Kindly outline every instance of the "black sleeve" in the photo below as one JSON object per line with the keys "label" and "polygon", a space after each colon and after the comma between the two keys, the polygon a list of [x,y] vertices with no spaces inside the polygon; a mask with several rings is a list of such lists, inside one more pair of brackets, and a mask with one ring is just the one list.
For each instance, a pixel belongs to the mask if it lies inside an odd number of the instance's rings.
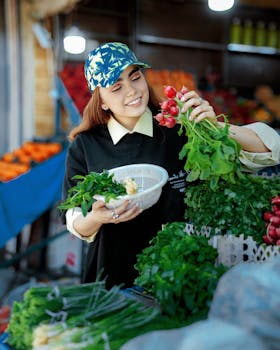
{"label": "black sleeve", "polygon": [[[78,136],[69,146],[67,153],[66,159],[65,172],[62,188],[62,201],[67,198],[69,189],[76,185],[77,181],[72,178],[76,175],[86,175],[88,172],[84,152],[84,148]],[[66,223],[65,215],[67,211],[61,211],[61,218],[63,223]]]}

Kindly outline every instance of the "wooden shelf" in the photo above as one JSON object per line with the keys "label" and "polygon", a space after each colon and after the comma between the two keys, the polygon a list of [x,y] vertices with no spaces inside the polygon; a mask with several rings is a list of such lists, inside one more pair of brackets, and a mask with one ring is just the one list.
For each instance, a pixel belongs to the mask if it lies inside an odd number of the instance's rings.
{"label": "wooden shelf", "polygon": [[228,51],[235,52],[240,52],[253,54],[272,55],[278,55],[280,54],[280,50],[278,49],[266,46],[256,46],[240,44],[228,44],[227,47]]}
{"label": "wooden shelf", "polygon": [[171,38],[161,37],[149,35],[142,34],[137,36],[138,43],[142,43],[160,45],[173,46],[200,49],[222,51],[226,50],[233,52],[237,52],[254,54],[271,55],[280,55],[280,50],[272,47],[264,46],[258,46],[239,44],[235,44],[231,43],[226,45],[217,43],[205,42],[190,40]]}
{"label": "wooden shelf", "polygon": [[183,47],[190,48],[199,49],[212,50],[221,51],[226,50],[226,46],[223,44],[214,43],[189,40],[162,37],[147,35],[142,34],[137,36],[137,39],[139,43],[153,44],[160,45]]}

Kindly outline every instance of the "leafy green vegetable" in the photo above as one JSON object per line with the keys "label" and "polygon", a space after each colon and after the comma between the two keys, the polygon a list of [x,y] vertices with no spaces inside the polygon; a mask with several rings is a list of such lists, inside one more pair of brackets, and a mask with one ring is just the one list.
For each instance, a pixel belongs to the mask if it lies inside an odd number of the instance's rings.
{"label": "leafy green vegetable", "polygon": [[[68,349],[92,349],[104,349],[106,342],[109,349],[120,349],[111,345],[111,341],[116,341],[120,339],[127,340],[128,334],[132,337],[139,334],[138,327],[142,327],[151,321],[159,314],[159,310],[151,306],[147,306],[131,298],[127,297],[120,291],[120,287],[116,286],[107,291],[103,280],[91,283],[79,285],[32,287],[25,293],[22,301],[14,302],[8,330],[8,341],[14,350],[28,350],[32,348],[32,343],[36,342],[37,346],[42,341],[46,350],[62,344]],[[49,337],[50,348],[45,342]],[[107,339],[103,338],[106,332]]]}
{"label": "leafy green vegetable", "polygon": [[232,183],[225,180],[219,182],[219,187],[215,190],[210,188],[208,181],[202,181],[187,185],[185,196],[186,209],[185,214],[186,220],[192,223],[196,228],[200,230],[202,226],[208,226],[212,228],[212,235],[215,229],[220,229],[222,234],[228,233],[237,236],[243,233],[245,237],[251,236],[257,243],[263,242],[262,237],[266,231],[263,218],[263,213],[271,208],[271,198],[280,194],[280,179],[276,177],[269,179],[258,176],[253,176],[248,174],[244,175],[244,179],[240,179],[237,183]]}
{"label": "leafy green vegetable", "polygon": [[189,120],[189,116],[192,110],[191,108],[185,113],[180,113],[178,119],[181,123],[181,127],[179,134],[185,133],[188,138],[188,142],[183,147],[179,155],[180,159],[186,158],[184,169],[189,173],[186,179],[189,183],[196,180],[208,180],[212,190],[217,189],[219,180],[225,180],[231,183],[235,183],[239,179],[244,177],[241,171],[241,164],[239,160],[241,145],[236,141],[229,137],[229,125],[224,115],[225,127],[205,119],[198,123]]}
{"label": "leafy green vegetable", "polygon": [[135,267],[139,272],[139,277],[135,280],[135,284],[141,286],[147,290],[150,294],[156,298],[161,307],[164,314],[183,320],[195,321],[206,317],[213,294],[220,276],[228,269],[222,265],[215,267],[215,261],[217,257],[217,250],[208,244],[208,240],[204,237],[192,236],[187,235],[185,231],[185,223],[175,222],[168,224],[151,240],[150,245],[146,248],[138,255],[138,259]]}
{"label": "leafy green vegetable", "polygon": [[61,210],[65,210],[76,207],[81,207],[84,217],[90,209],[95,199],[92,197],[97,194],[105,196],[105,201],[107,204],[110,200],[126,194],[126,190],[124,184],[118,182],[113,179],[114,174],[109,174],[106,170],[101,173],[91,172],[85,176],[79,175],[74,176],[73,179],[79,180],[76,185],[69,189],[67,199],[57,206]]}
{"label": "leafy green vegetable", "polygon": [[182,112],[185,102],[181,100],[188,91],[184,86],[181,91],[177,91],[173,86],[166,86],[164,92],[167,99],[160,104],[161,108],[161,113],[156,114],[155,119],[162,125],[171,128],[178,122],[181,126],[179,134],[185,133],[188,139],[179,154],[180,159],[186,158],[184,169],[188,172],[186,180],[190,182],[197,180],[208,180],[211,188],[214,189],[218,187],[218,183],[220,179],[235,183],[236,180],[243,177],[239,156],[241,145],[235,140],[229,137],[229,124],[225,115],[220,115],[217,117],[223,117],[224,121],[224,127],[216,121],[204,119],[197,123],[189,118],[193,108],[189,108],[186,112]]}
{"label": "leafy green vegetable", "polygon": [[240,158],[241,145],[235,140],[229,136],[229,124],[226,116],[220,114],[224,119],[223,126],[217,122],[204,119],[198,123],[189,119],[193,108],[189,108],[186,112],[182,112],[183,103],[180,98],[188,91],[183,87],[179,94],[173,87],[169,86],[165,88],[165,93],[168,99],[161,104],[162,113],[158,114],[155,118],[160,121],[161,125],[166,125],[165,118],[174,118],[173,124],[180,123],[179,135],[185,133],[187,140],[179,154],[180,159],[186,159],[184,167],[188,174],[186,180],[193,183],[188,184],[185,196],[186,211],[185,218],[194,224],[197,230],[209,225],[213,231],[220,230],[221,234],[230,233],[237,236],[243,233],[245,237],[252,236],[258,243],[262,242],[265,231],[263,219],[263,214],[269,207],[271,198],[280,194],[279,179],[269,180],[261,177],[257,178],[241,172],[242,167]]}

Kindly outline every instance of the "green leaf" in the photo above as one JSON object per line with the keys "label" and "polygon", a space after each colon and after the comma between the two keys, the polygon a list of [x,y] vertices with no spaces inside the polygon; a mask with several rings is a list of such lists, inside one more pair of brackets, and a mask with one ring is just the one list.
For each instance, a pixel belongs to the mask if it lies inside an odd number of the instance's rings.
{"label": "green leaf", "polygon": [[121,183],[116,182],[113,178],[114,174],[109,174],[106,170],[101,173],[92,172],[86,175],[87,176],[76,175],[72,178],[75,180],[78,180],[75,186],[69,189],[67,198],[63,202],[59,204],[58,209],[63,210],[68,209],[76,207],[81,207],[84,217],[90,209],[94,201],[93,196],[97,194],[105,196],[105,201],[108,202],[111,198],[116,198],[121,195],[125,195],[126,191],[125,186]]}
{"label": "green leaf", "polygon": [[[190,236],[185,233],[185,223],[178,222],[174,222],[165,225],[150,242],[150,246],[146,248],[137,257],[137,262],[135,267],[139,272],[139,277],[135,280],[135,284],[144,288],[152,295],[156,298],[164,314],[171,316],[175,316],[179,319],[188,320],[195,318],[199,319],[206,316],[209,309],[209,305],[213,295],[218,279],[227,269],[218,269],[215,265],[217,254],[216,249],[209,245],[207,237]],[[209,287],[209,281],[214,274],[217,278]]]}
{"label": "green leaf", "polygon": [[210,180],[209,188],[214,191],[218,188],[218,184],[219,178],[218,176],[212,176]]}
{"label": "green leaf", "polygon": [[81,203],[81,207],[83,216],[86,216],[88,211],[88,206],[86,201],[84,201]]}
{"label": "green leaf", "polygon": [[234,163],[232,162],[230,162],[226,159],[225,158],[221,148],[219,147],[217,147],[214,154],[212,155],[211,160],[211,168],[214,174],[217,175],[227,174],[233,171],[234,169]]}
{"label": "green leaf", "polygon": [[192,171],[187,175],[186,180],[190,182],[194,181],[198,179],[200,174],[200,170],[198,169],[192,169],[194,170],[190,170]]}

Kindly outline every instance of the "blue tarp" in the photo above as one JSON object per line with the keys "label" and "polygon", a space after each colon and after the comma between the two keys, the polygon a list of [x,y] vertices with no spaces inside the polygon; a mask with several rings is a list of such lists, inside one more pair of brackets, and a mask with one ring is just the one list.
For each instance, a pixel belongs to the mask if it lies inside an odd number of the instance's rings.
{"label": "blue tarp", "polygon": [[54,205],[57,201],[61,199],[62,184],[65,170],[65,164],[66,150],[65,150],[42,163],[36,165],[28,172],[15,179],[8,182],[0,184],[0,248],[4,246],[8,240],[18,235],[24,226],[33,222],[43,213]]}

